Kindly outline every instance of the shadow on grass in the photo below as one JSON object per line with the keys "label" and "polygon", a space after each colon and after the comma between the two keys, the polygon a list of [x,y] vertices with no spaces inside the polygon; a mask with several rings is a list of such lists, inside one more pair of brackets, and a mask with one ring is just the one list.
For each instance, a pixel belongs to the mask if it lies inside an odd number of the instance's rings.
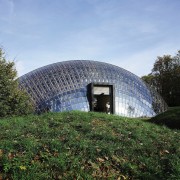
{"label": "shadow on grass", "polygon": [[168,127],[168,128],[175,129],[180,129],[180,107],[171,107],[173,108],[169,108],[168,111],[167,111],[156,116],[148,120],[145,121],[148,122],[153,123],[159,125],[164,125]]}

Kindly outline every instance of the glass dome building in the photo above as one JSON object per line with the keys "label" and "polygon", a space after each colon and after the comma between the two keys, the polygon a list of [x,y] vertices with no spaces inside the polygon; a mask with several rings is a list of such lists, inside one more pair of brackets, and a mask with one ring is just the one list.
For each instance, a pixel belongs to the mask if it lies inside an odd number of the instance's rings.
{"label": "glass dome building", "polygon": [[124,69],[107,63],[88,60],[75,60],[71,61],[68,61],[51,64],[32,71],[20,77],[19,80],[21,88],[26,90],[29,94],[36,105],[36,111],[37,113],[48,111],[58,112],[75,110],[90,111],[105,112],[109,114],[115,114],[128,117],[151,117],[164,111],[167,109],[167,105],[158,93],[143,82],[139,77]]}

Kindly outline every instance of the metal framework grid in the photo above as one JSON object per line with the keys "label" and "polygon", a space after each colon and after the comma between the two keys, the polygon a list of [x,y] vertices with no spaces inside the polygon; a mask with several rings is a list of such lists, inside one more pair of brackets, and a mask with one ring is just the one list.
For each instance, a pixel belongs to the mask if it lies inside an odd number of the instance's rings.
{"label": "metal framework grid", "polygon": [[139,77],[124,69],[107,63],[88,60],[75,60],[69,61],[60,62],[48,65],[35,70],[28,73],[24,75],[19,78],[20,87],[28,92],[36,105],[36,112],[42,112],[48,110],[55,112],[69,111],[74,110],[90,111],[90,107],[89,102],[87,96],[87,88],[88,84],[92,83],[99,84],[110,84],[114,86],[115,105],[114,110],[115,114],[122,116],[131,117],[151,117],[167,110],[167,105],[162,98],[158,93],[143,82]]}

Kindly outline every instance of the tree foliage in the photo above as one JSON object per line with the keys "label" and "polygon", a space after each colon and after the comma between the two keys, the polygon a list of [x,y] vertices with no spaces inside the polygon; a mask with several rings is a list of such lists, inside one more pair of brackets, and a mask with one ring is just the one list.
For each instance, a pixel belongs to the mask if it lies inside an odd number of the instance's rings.
{"label": "tree foliage", "polygon": [[14,62],[10,62],[6,61],[5,55],[2,49],[0,47],[0,117],[11,116],[16,115],[20,115],[27,114],[33,111],[33,105],[29,97],[26,92],[20,89],[18,85],[17,73]]}
{"label": "tree foliage", "polygon": [[151,73],[147,75],[142,77],[143,80],[155,88],[162,96],[169,106],[180,106],[180,51],[178,51],[177,55],[173,57],[169,55],[165,55],[162,57],[157,57],[157,59],[154,64],[154,66]]}

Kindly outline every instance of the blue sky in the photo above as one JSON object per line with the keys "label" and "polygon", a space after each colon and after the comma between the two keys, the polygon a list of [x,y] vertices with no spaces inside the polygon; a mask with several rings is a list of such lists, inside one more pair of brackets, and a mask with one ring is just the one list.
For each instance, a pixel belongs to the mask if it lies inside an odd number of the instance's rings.
{"label": "blue sky", "polygon": [[107,62],[124,68],[139,76],[150,73],[157,56],[161,56],[165,54],[175,55],[180,48],[180,0],[0,0],[0,45],[6,53],[7,59],[15,60],[19,76],[37,68],[42,66],[61,61],[78,59],[83,60],[94,60]]}

